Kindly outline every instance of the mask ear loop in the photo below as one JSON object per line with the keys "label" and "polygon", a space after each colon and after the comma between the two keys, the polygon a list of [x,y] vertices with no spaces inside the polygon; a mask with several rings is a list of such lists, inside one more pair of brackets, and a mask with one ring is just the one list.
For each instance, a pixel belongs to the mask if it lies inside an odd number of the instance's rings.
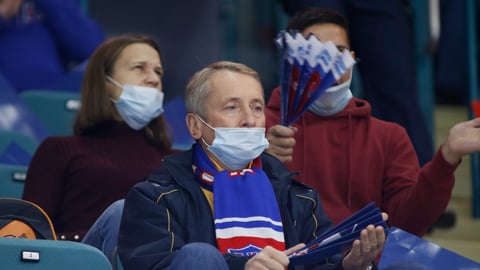
{"label": "mask ear loop", "polygon": [[111,77],[107,75],[106,74],[106,79],[115,85],[122,89],[124,87],[121,85]]}
{"label": "mask ear loop", "polygon": [[214,131],[215,131],[215,128],[214,128],[205,121],[202,117],[197,114],[196,115],[201,122]]}
{"label": "mask ear loop", "polygon": [[[107,75],[106,76],[107,81],[111,82],[113,84],[121,89],[122,89],[122,94],[123,92],[123,87],[116,81],[111,77]],[[110,98],[113,103],[117,103],[119,101],[114,99],[115,98],[110,97]]]}
{"label": "mask ear loop", "polygon": [[[196,113],[196,117],[205,125],[214,131],[215,131],[215,128],[214,128],[205,121],[202,117],[197,114]],[[208,147],[210,147],[212,146],[208,144],[203,137],[202,135],[201,139],[204,144]]]}

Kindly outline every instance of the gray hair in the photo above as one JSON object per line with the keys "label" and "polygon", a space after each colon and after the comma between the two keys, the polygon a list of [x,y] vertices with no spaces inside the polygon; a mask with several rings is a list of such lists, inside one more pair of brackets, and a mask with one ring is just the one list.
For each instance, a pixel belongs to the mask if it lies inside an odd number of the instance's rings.
{"label": "gray hair", "polygon": [[260,83],[260,78],[257,72],[244,64],[227,61],[219,61],[211,64],[194,74],[187,85],[185,95],[185,104],[187,113],[193,113],[200,116],[206,120],[205,109],[205,105],[211,90],[211,80],[214,75],[220,72],[235,72],[244,74],[253,77]]}

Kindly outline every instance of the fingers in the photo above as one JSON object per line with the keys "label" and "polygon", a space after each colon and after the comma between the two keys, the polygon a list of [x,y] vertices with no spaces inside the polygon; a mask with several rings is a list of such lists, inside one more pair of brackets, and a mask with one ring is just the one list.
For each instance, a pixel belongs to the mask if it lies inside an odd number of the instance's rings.
{"label": "fingers", "polygon": [[345,269],[365,269],[376,257],[380,253],[383,248],[385,241],[385,234],[383,226],[377,226],[369,225],[366,229],[362,230],[360,234],[360,239],[353,242],[352,247],[349,254],[344,258],[343,264]]}
{"label": "fingers", "polygon": [[269,142],[269,146],[267,152],[273,155],[283,162],[288,162],[292,160],[293,148],[296,142],[295,143],[294,135],[297,129],[292,127],[287,127],[279,125],[275,125],[268,129],[267,134],[267,139]]}
{"label": "fingers", "polygon": [[389,217],[387,213],[385,212],[380,213],[382,214],[382,219],[383,221],[387,221]]}
{"label": "fingers", "polygon": [[473,119],[469,122],[471,123],[473,127],[477,128],[480,127],[480,117],[478,117]]}
{"label": "fingers", "polygon": [[303,243],[299,243],[301,244],[298,244],[284,251],[284,254],[288,255],[286,256],[290,255],[295,252],[303,248],[304,246],[305,248],[305,244]]}
{"label": "fingers", "polygon": [[284,252],[280,251],[269,246],[267,246],[259,253],[247,261],[246,266],[245,264],[245,269],[252,270],[268,269],[277,270],[284,270],[288,266],[289,260],[287,256]]}
{"label": "fingers", "polygon": [[298,128],[294,127],[288,127],[280,125],[274,125],[267,131],[270,133],[274,136],[279,137],[284,137],[286,138],[293,137]]}
{"label": "fingers", "polygon": [[361,232],[361,245],[362,257],[371,261],[373,261],[383,248],[385,241],[385,233],[383,227],[381,226],[374,227],[373,225],[369,225],[366,229]]}

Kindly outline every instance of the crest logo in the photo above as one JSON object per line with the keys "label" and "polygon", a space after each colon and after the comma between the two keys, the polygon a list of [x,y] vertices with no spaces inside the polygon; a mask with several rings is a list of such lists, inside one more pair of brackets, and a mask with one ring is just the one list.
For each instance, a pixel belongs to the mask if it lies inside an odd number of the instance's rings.
{"label": "crest logo", "polygon": [[255,255],[261,251],[262,249],[254,245],[250,244],[249,245],[239,249],[228,248],[227,251],[230,254],[238,255],[243,256],[251,256]]}

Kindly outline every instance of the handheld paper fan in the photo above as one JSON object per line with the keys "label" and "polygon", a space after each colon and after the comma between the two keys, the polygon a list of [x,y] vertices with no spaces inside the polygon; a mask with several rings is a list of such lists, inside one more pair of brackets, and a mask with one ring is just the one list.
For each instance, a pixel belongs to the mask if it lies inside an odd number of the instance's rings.
{"label": "handheld paper fan", "polygon": [[354,241],[360,237],[361,231],[371,224],[375,226],[381,226],[385,229],[388,228],[386,223],[383,219],[380,209],[372,202],[354,214],[321,235],[316,239],[306,244],[306,246],[292,254],[289,255],[290,259],[290,264],[295,265],[308,265],[324,261],[326,258],[336,254],[341,253],[349,249]]}
{"label": "handheld paper fan", "polygon": [[310,35],[306,39],[298,32],[294,32],[282,31],[276,36],[275,43],[281,54],[280,86],[281,96],[281,124],[287,126],[293,124],[326,89],[331,86],[352,67],[355,61],[348,51],[339,51],[333,42],[328,41],[323,43],[317,39],[314,35]]}

